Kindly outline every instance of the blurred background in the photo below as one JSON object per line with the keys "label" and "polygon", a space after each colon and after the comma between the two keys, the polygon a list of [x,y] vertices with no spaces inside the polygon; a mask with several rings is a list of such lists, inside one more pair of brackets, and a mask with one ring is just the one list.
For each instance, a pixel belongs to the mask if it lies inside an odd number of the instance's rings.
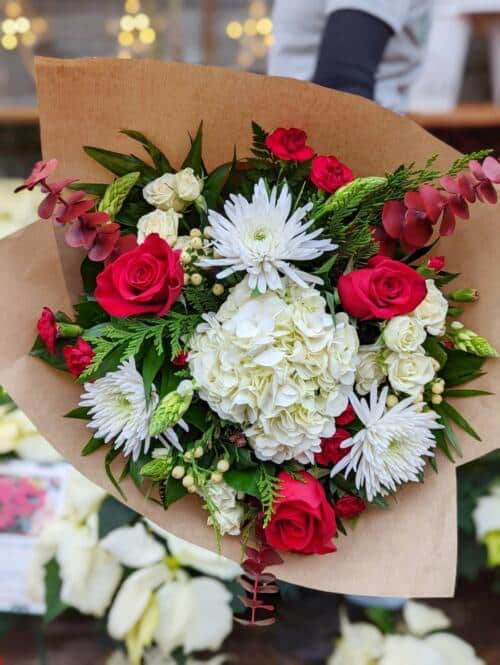
{"label": "blurred background", "polygon": [[[271,0],[0,0],[0,237],[20,228],[34,217],[37,200],[28,194],[14,198],[12,192],[20,177],[26,175],[40,154],[33,62],[35,55],[60,57],[103,56],[163,59],[224,66],[265,74],[268,52],[275,41]],[[500,152],[500,0],[435,0],[432,19],[421,26],[427,37],[427,45],[419,76],[410,92],[410,115],[434,134],[464,152],[490,146]],[[456,633],[472,643],[478,654],[487,664],[500,663],[500,576],[500,508],[495,538],[481,533],[472,515],[482,498],[490,496],[500,481],[500,452],[459,470],[459,576],[456,598],[429,602],[447,612]],[[114,647],[101,620],[87,617],[73,609],[59,608],[57,619],[47,624],[43,619],[44,603],[32,607],[28,615],[16,595],[23,592],[0,572],[0,665],[47,663],[54,665],[104,663]],[[237,626],[224,645],[223,650],[236,656],[239,663],[293,665],[327,662],[339,633],[339,606],[349,604],[344,598],[283,585],[278,624],[256,632]],[[0,480],[13,472],[8,463],[40,464],[45,478],[48,464],[62,464],[45,449],[39,453],[35,443],[25,444],[33,432],[5,419],[13,407],[6,400],[0,415]],[[4,534],[11,534],[13,522],[2,518],[2,501],[7,495],[0,482],[0,567],[13,557]],[[372,608],[368,617],[380,626],[387,625],[387,615]],[[350,604],[350,618],[366,620],[365,609]],[[471,658],[462,663],[479,663]],[[366,661],[345,661],[344,665]],[[34,475],[32,466],[25,473]]]}

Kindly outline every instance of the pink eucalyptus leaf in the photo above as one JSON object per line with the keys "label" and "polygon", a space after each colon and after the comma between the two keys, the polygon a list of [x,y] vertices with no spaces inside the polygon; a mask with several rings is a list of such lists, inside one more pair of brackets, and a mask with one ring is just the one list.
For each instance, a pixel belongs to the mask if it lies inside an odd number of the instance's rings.
{"label": "pink eucalyptus leaf", "polygon": [[75,220],[76,218],[92,209],[95,205],[93,201],[88,199],[76,200],[74,203],[68,202],[62,205],[60,210],[56,216],[56,220],[60,223],[64,224]]}
{"label": "pink eucalyptus leaf", "polygon": [[500,184],[500,161],[494,158],[495,157],[487,156],[482,165],[482,168],[485,175],[490,181],[496,184]]}
{"label": "pink eucalyptus leaf", "polygon": [[444,210],[443,218],[440,227],[440,236],[447,236],[452,235],[454,231],[456,226],[456,219],[454,214],[449,204]]}
{"label": "pink eucalyptus leaf", "polygon": [[407,192],[404,197],[404,203],[407,208],[416,210],[421,211],[425,208],[421,197],[418,192]]}
{"label": "pink eucalyptus leaf", "polygon": [[451,176],[447,175],[440,179],[440,183],[447,192],[453,194],[459,194],[460,192],[459,186],[457,180]]}
{"label": "pink eucalyptus leaf", "polygon": [[443,197],[437,189],[429,185],[420,185],[419,192],[423,204],[426,215],[433,225],[436,223],[443,209]]}
{"label": "pink eucalyptus leaf", "polygon": [[477,180],[482,181],[486,179],[482,166],[478,160],[471,160],[468,165],[471,172]]}
{"label": "pink eucalyptus leaf", "polygon": [[463,197],[459,196],[452,195],[449,199],[449,204],[455,216],[464,219],[469,219],[470,215],[469,208],[467,203]]}
{"label": "pink eucalyptus leaf", "polygon": [[498,197],[497,192],[493,184],[487,180],[483,180],[477,187],[477,193],[481,201],[486,203],[493,204],[497,203]]}
{"label": "pink eucalyptus leaf", "polygon": [[113,251],[120,238],[120,228],[118,224],[106,224],[98,229],[94,244],[88,254],[90,260],[98,262],[103,261],[108,258]]}
{"label": "pink eucalyptus leaf", "polygon": [[41,218],[46,220],[51,218],[53,214],[59,199],[59,193],[49,193],[41,202],[38,208],[38,213]]}
{"label": "pink eucalyptus leaf", "polygon": [[67,230],[65,236],[66,243],[71,247],[76,248],[82,248],[89,250],[94,244],[97,234],[97,229],[90,225],[86,224],[83,217],[81,217],[74,222]]}
{"label": "pink eucalyptus leaf", "polygon": [[476,200],[476,193],[472,182],[470,178],[465,174],[461,174],[458,178],[458,185],[460,194],[467,202],[474,203]]}
{"label": "pink eucalyptus leaf", "polygon": [[25,180],[22,185],[15,189],[16,193],[24,189],[32,190],[35,186],[53,174],[57,167],[58,162],[55,158],[47,161],[40,161],[36,162],[30,175]]}
{"label": "pink eucalyptus leaf", "polygon": [[402,202],[394,200],[385,202],[382,214],[382,222],[384,229],[389,236],[394,239],[399,239],[403,226],[404,216],[406,212],[406,208]]}
{"label": "pink eucalyptus leaf", "polygon": [[415,248],[419,248],[425,246],[432,236],[433,230],[431,222],[425,217],[409,209],[406,215],[401,239],[405,244]]}

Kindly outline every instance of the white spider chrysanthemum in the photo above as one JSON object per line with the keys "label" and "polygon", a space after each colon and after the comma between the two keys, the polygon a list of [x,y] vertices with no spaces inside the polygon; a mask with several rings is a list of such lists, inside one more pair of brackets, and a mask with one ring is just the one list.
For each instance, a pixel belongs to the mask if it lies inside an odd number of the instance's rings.
{"label": "white spider chrysanthemum", "polygon": [[397,485],[408,482],[418,482],[425,465],[425,458],[434,456],[433,450],[437,443],[431,430],[443,428],[437,421],[438,415],[433,411],[419,411],[420,406],[414,403],[414,397],[406,398],[390,409],[385,408],[389,387],[384,387],[378,396],[377,383],[373,383],[369,399],[359,399],[355,394],[351,395],[350,400],[354,410],[365,427],[352,438],[343,442],[341,448],[350,448],[349,452],[331,471],[332,477],[343,470],[346,476],[352,471],[356,472],[355,481],[357,489],[364,487],[369,502],[377,495],[386,495],[391,491],[395,491]]}
{"label": "white spider chrysanthemum", "polygon": [[275,186],[269,194],[262,178],[255,186],[252,200],[248,201],[244,196],[232,194],[224,207],[226,218],[213,210],[209,211],[208,218],[212,230],[213,246],[220,258],[204,259],[198,264],[202,267],[225,267],[217,276],[220,280],[238,271],[246,271],[249,276],[249,287],[263,293],[268,289],[277,290],[283,287],[280,275],[285,275],[301,287],[305,287],[307,282],[323,283],[321,279],[300,270],[290,263],[296,261],[310,261],[316,259],[324,253],[338,248],[328,239],[318,239],[324,229],[319,229],[306,233],[315,220],[303,221],[312,207],[311,203],[292,211],[292,198],[288,186],[283,184],[280,194]]}
{"label": "white spider chrysanthemum", "polygon": [[96,430],[95,437],[104,439],[106,443],[114,441],[114,448],[122,448],[125,456],[132,455],[134,461],[138,458],[142,450],[148,451],[150,443],[149,425],[151,416],[158,403],[158,396],[153,386],[149,401],[146,398],[143,378],[136,368],[135,361],[132,357],[120,364],[117,370],[109,373],[93,382],[84,384],[85,392],[81,397],[80,406],[88,408],[91,419],[87,426],[92,429]]}

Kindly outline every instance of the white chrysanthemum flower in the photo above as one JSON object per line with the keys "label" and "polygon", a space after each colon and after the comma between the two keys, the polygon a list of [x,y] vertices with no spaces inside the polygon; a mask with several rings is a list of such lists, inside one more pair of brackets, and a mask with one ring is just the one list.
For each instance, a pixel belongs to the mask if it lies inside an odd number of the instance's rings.
{"label": "white chrysanthemum flower", "polygon": [[148,404],[144,390],[144,383],[141,374],[137,371],[134,358],[130,358],[120,364],[118,369],[91,383],[86,383],[79,405],[88,408],[91,419],[87,426],[92,429],[96,430],[95,437],[104,439],[106,443],[114,441],[114,448],[122,448],[125,456],[131,455],[135,461],[143,450],[148,451],[150,443],[149,424],[151,416],[158,403],[158,396],[153,386]]}
{"label": "white chrysanthemum flower", "polygon": [[220,280],[238,271],[247,271],[250,289],[264,293],[267,289],[276,290],[283,287],[280,275],[285,275],[300,286],[305,287],[307,282],[323,283],[321,279],[298,269],[289,262],[315,260],[325,252],[332,251],[338,247],[328,239],[318,239],[324,229],[318,229],[306,234],[314,220],[304,221],[313,204],[308,204],[292,212],[292,198],[288,186],[284,184],[279,195],[275,186],[269,194],[262,178],[255,186],[251,202],[241,195],[231,195],[224,208],[226,217],[212,210],[207,213],[213,236],[213,245],[220,258],[204,259],[198,264],[203,267],[225,267],[217,276]]}
{"label": "white chrysanthemum flower", "polygon": [[286,279],[282,290],[252,297],[248,277],[234,288],[218,313],[209,315],[190,341],[189,362],[191,372],[199,387],[199,394],[222,419],[241,424],[258,459],[279,463],[292,459],[305,463],[313,463],[314,454],[321,451],[321,438],[333,435],[335,431],[335,418],[345,410],[355,377],[359,344],[357,333],[345,313],[336,314],[335,321],[327,311],[325,299],[312,287],[301,288]]}
{"label": "white chrysanthemum flower", "polygon": [[358,489],[364,487],[369,502],[378,494],[385,495],[396,490],[397,485],[408,482],[418,482],[425,465],[425,458],[434,456],[432,450],[437,445],[432,430],[443,428],[436,421],[438,416],[434,411],[420,412],[412,397],[406,398],[390,409],[385,408],[389,387],[384,387],[378,396],[376,382],[370,390],[370,400],[360,399],[354,394],[349,397],[354,410],[365,427],[352,438],[343,442],[342,448],[350,448],[349,453],[332,469],[331,476],[335,475],[341,471],[347,476],[351,471],[355,471],[355,482]]}

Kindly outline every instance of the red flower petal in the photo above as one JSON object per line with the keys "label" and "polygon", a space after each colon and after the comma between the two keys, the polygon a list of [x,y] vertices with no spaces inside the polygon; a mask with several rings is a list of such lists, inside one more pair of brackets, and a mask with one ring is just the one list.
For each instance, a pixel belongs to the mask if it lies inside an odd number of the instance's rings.
{"label": "red flower petal", "polygon": [[443,196],[439,193],[437,189],[429,185],[421,185],[419,189],[420,196],[422,200],[425,212],[432,224],[436,223],[442,211],[443,205]]}
{"label": "red flower petal", "polygon": [[431,222],[426,218],[420,215],[413,210],[408,210],[405,217],[405,221],[402,234],[402,241],[415,248],[419,248],[425,246],[432,236],[433,230]]}
{"label": "red flower petal", "polygon": [[421,197],[418,192],[407,192],[404,197],[404,203],[408,209],[409,208],[420,211],[424,210],[424,205]]}
{"label": "red flower petal", "polygon": [[404,218],[406,211],[405,205],[399,201],[393,200],[385,202],[382,214],[382,222],[384,229],[389,236],[394,239],[398,239],[400,237],[403,225]]}

